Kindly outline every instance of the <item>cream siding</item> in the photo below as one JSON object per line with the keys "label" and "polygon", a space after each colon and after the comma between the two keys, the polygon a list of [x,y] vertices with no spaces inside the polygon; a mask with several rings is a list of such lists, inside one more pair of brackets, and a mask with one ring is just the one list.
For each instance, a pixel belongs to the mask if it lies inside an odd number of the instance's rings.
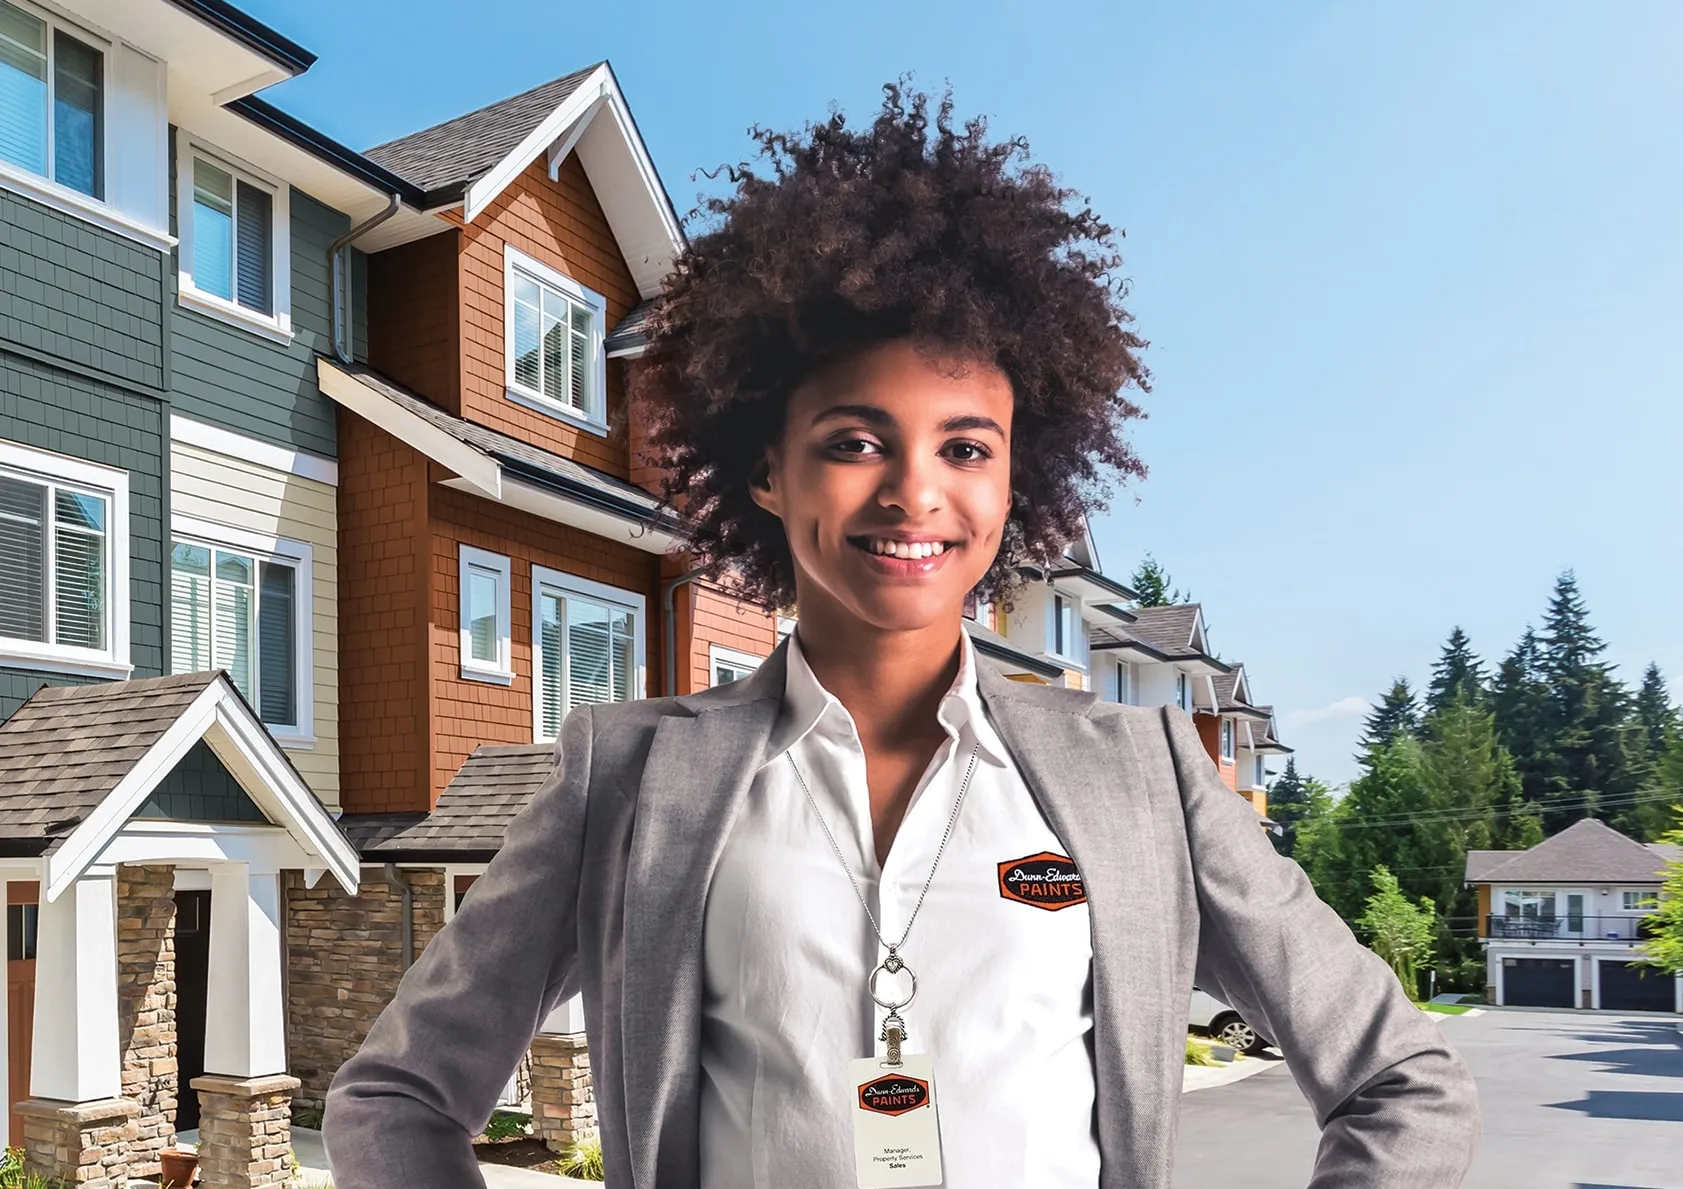
{"label": "cream siding", "polygon": [[313,744],[306,746],[282,741],[289,757],[320,800],[332,811],[340,806],[338,674],[337,557],[336,489],[332,485],[176,440],[171,443],[171,484],[172,514],[309,544],[312,552]]}

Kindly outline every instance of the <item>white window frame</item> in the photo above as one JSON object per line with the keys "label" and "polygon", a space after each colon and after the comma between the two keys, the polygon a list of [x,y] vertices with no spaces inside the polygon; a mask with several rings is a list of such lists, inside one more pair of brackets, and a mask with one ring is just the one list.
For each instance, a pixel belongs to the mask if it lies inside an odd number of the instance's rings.
{"label": "white window frame", "polygon": [[[1054,592],[1050,602],[1050,629],[1048,633],[1048,655],[1068,661],[1071,667],[1084,667],[1080,652],[1080,638],[1083,622],[1081,601],[1066,594]],[[1060,642],[1059,637],[1064,620],[1062,614],[1067,611],[1069,618],[1069,638]]]}
{"label": "white window frame", "polygon": [[[458,623],[460,676],[464,679],[510,686],[514,678],[512,663],[512,564],[508,556],[460,543],[459,548],[459,583]],[[468,619],[470,571],[475,568],[492,572],[498,578],[497,611],[498,658],[493,664],[473,657],[470,624]]]}
{"label": "white window frame", "polygon": [[1177,669],[1175,673],[1175,704],[1184,711],[1190,713],[1192,709],[1191,683],[1189,675],[1183,670]]}
{"label": "white window frame", "polygon": [[1264,756],[1259,755],[1252,756],[1253,763],[1252,788],[1264,788],[1266,773]]}
{"label": "white window frame", "polygon": [[542,594],[547,590],[565,597],[576,597],[616,607],[631,612],[633,617],[634,665],[630,686],[632,701],[646,698],[646,677],[647,599],[641,594],[534,564],[531,571],[532,659],[532,717],[534,742],[552,742],[556,737],[543,731],[543,659],[541,645]]}
{"label": "white window frame", "polygon": [[718,666],[722,663],[751,674],[756,671],[765,658],[716,644],[709,644],[709,664],[708,683],[710,687],[716,684]]}
{"label": "white window frame", "polygon": [[1134,668],[1131,662],[1115,658],[1113,662],[1113,673],[1111,679],[1113,683],[1114,699],[1117,703],[1127,705],[1135,704],[1136,693]]}
{"label": "white window frame", "polygon": [[[195,137],[178,128],[176,151],[176,219],[178,235],[178,304],[284,345],[293,340],[290,300],[290,185]],[[245,182],[271,194],[271,277],[273,314],[267,316],[197,287],[193,280],[193,243],[194,161],[200,158],[231,175],[237,185]],[[236,262],[233,289],[237,293],[238,279]]]}
{"label": "white window frame", "polygon": [[[108,577],[106,638],[110,647],[102,650],[0,637],[0,664],[61,674],[125,679],[132,674],[129,563],[130,546],[129,479],[125,471],[7,441],[0,441],[0,467],[27,481],[79,489],[107,499],[107,514],[105,571]],[[50,582],[54,576],[54,540],[49,532],[46,564]],[[49,617],[54,603],[53,589],[48,586]]]}
{"label": "white window frame", "polygon": [[62,32],[101,54],[101,109],[99,113],[100,135],[98,171],[103,194],[109,194],[111,154],[109,113],[111,96],[113,45],[108,38],[102,37],[46,8],[26,0],[5,0],[13,7],[43,22],[47,28],[47,51],[46,174],[38,174],[11,163],[0,161],[0,180],[18,179],[29,190],[43,188],[57,199],[71,203],[78,208],[106,214],[110,209],[107,198],[89,195],[59,182],[52,175],[56,165],[55,140],[56,32]]}
{"label": "white window frame", "polygon": [[1221,758],[1226,761],[1233,762],[1235,758],[1236,731],[1233,720],[1226,718],[1221,718],[1219,725],[1220,749]]}
{"label": "white window frame", "polygon": [[[561,419],[603,437],[607,437],[605,340],[606,298],[568,276],[505,243],[503,313],[504,317],[505,389],[508,399],[549,416]],[[586,384],[589,407],[583,414],[518,383],[516,378],[515,325],[513,313],[515,278],[518,274],[557,291],[567,298],[588,308],[592,313],[590,342],[587,353],[589,373]]]}
{"label": "white window frame", "polygon": [[1628,889],[1621,892],[1621,905],[1624,912],[1646,913],[1657,910],[1659,903],[1659,890],[1640,890]]}
{"label": "white window frame", "polygon": [[[252,555],[258,559],[292,566],[296,576],[296,604],[294,663],[294,687],[297,692],[297,723],[292,726],[263,724],[270,736],[287,748],[308,749],[316,743],[314,731],[315,692],[313,666],[314,643],[313,604],[313,546],[309,543],[262,533],[184,515],[174,515],[171,524],[171,551],[166,551],[165,599],[170,600],[173,613],[173,584],[168,557],[177,541]],[[260,706],[254,705],[252,711],[260,716]]]}

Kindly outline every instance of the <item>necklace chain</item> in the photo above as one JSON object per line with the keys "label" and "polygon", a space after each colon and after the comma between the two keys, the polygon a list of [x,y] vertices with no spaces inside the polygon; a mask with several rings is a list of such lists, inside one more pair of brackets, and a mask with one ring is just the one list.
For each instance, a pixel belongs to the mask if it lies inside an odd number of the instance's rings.
{"label": "necklace chain", "polygon": [[786,754],[797,779],[856,894],[880,944],[889,951],[890,971],[900,969],[898,951],[905,943],[928,893],[946,846],[951,836],[977,764],[979,743],[972,748],[966,773],[927,877],[899,941],[891,944],[884,939],[878,922],[854,874],[794,758],[792,750]]}

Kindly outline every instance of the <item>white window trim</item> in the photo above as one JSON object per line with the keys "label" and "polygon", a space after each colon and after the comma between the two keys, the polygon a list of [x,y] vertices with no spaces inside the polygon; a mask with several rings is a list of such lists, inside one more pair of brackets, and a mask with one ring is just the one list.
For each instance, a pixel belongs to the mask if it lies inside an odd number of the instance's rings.
{"label": "white window trim", "polygon": [[[1630,889],[1621,889],[1620,900],[1621,912],[1646,913],[1654,911],[1658,908],[1659,889],[1648,890]],[[1632,898],[1646,898],[1652,902],[1646,904],[1630,904]]]}
{"label": "white window trim", "polygon": [[646,598],[638,593],[534,564],[531,571],[532,659],[532,717],[534,742],[549,742],[555,739],[543,731],[543,657],[540,645],[541,635],[542,593],[547,589],[565,596],[571,595],[615,606],[633,612],[635,670],[631,679],[631,694],[633,701],[646,698]]}
{"label": "white window trim", "polygon": [[[178,304],[284,345],[292,342],[290,259],[290,188],[286,182],[247,164],[223,150],[211,146],[178,127],[176,151],[176,216],[179,242],[178,263]],[[273,315],[267,316],[195,287],[193,280],[193,161],[200,157],[229,172],[238,181],[269,191],[272,200],[271,271]],[[237,271],[233,282],[237,291]]]}
{"label": "white window trim", "polygon": [[130,660],[129,505],[128,472],[87,461],[0,440],[0,466],[46,481],[87,488],[108,498],[105,565],[109,577],[107,637],[111,647],[99,651],[51,643],[0,638],[0,663],[58,674],[127,679],[134,670]]}
{"label": "white window trim", "polygon": [[[511,561],[509,557],[461,543],[459,547],[459,598],[458,613],[460,676],[466,679],[510,686],[514,678],[512,666]],[[473,657],[467,611],[469,604],[469,575],[471,566],[493,571],[499,578],[497,612],[498,660],[492,665]]]}
{"label": "white window trim", "polygon": [[[1065,662],[1066,667],[1085,670],[1086,664],[1080,655],[1081,638],[1085,621],[1082,614],[1083,607],[1080,600],[1063,593],[1053,593],[1048,603],[1049,617],[1046,656]],[[1064,642],[1069,651],[1060,651],[1057,639],[1060,621],[1059,600],[1070,612],[1070,638]]]}
{"label": "white window trim", "polygon": [[718,665],[722,662],[728,665],[751,673],[757,670],[766,658],[715,644],[709,644],[709,662],[708,685],[713,686]]}
{"label": "white window trim", "polygon": [[1228,762],[1234,762],[1236,750],[1236,734],[1233,721],[1223,717],[1219,722],[1218,730],[1219,738],[1219,750],[1222,759]]}
{"label": "white window trim", "polygon": [[[171,516],[171,548],[176,538],[212,548],[219,547],[251,554],[261,559],[292,564],[297,577],[297,615],[295,626],[294,686],[298,694],[298,722],[292,727],[262,724],[271,737],[287,748],[310,750],[317,741],[314,731],[315,690],[313,668],[314,641],[313,608],[313,548],[311,544],[184,515]],[[166,559],[165,598],[173,601],[173,584]],[[253,706],[253,712],[261,722],[259,709]]]}
{"label": "white window trim", "polygon": [[[606,299],[573,279],[505,243],[503,312],[505,335],[505,388],[508,399],[546,415],[564,420],[603,437],[607,436],[605,343]],[[513,316],[514,279],[517,272],[558,291],[592,310],[588,389],[594,406],[588,414],[581,414],[517,383],[515,376],[515,320]]]}

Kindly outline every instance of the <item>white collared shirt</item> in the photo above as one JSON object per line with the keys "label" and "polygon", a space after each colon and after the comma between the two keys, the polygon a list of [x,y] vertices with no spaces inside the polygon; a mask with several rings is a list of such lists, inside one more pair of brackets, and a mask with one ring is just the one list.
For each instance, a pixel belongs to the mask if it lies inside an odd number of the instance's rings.
{"label": "white collared shirt", "polygon": [[948,1189],[1096,1189],[1100,1162],[1095,1126],[1089,910],[1069,878],[1068,852],[1049,827],[978,698],[973,647],[964,635],[959,675],[937,710],[947,736],[920,781],[882,869],[876,862],[863,751],[852,717],[812,674],[795,637],[789,640],[784,707],[746,801],[728,838],[709,891],[705,914],[700,1139],[702,1189],[849,1189],[856,1184],[848,1061],[885,1051],[879,1039],[884,1013],[866,993],[870,972],[886,954],[789,763],[792,755],[888,941],[898,941],[931,867],[974,747],[977,765],[947,848],[901,955],[920,980],[915,1000],[903,1010],[909,1051],[932,1057],[945,1178]]}

